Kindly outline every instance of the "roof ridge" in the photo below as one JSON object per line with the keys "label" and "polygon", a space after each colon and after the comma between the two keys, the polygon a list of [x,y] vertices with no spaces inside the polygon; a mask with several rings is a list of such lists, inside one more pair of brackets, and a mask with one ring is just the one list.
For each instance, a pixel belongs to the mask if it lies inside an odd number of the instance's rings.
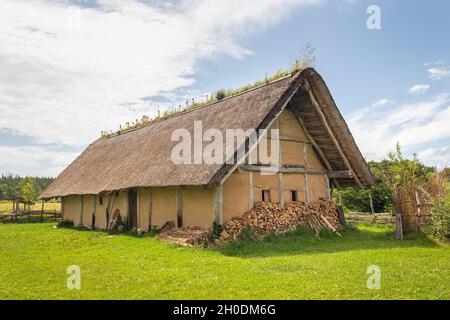
{"label": "roof ridge", "polygon": [[296,72],[292,72],[287,75],[266,83],[253,87],[241,92],[231,95],[219,100],[213,101],[204,105],[197,107],[189,108],[185,110],[175,113],[167,117],[152,121],[148,123],[138,127],[130,129],[115,135],[108,137],[99,137],[96,141],[102,140],[106,140],[120,136],[158,123],[172,119],[178,116],[184,115],[207,107],[210,107],[221,102],[233,99],[234,98],[262,88],[292,77]]}

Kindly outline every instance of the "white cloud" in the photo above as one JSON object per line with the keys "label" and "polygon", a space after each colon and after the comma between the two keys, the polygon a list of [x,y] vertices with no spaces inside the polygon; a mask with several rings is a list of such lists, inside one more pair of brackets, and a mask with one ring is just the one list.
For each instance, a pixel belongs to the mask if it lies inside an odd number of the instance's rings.
{"label": "white cloud", "polygon": [[[65,168],[69,162],[75,158],[78,154],[77,152],[58,151],[51,148],[39,146],[11,147],[12,146],[0,146],[0,168],[9,168],[8,172],[13,173],[19,173],[23,175],[42,176],[55,176]],[[8,173],[3,171],[0,173]]]}
{"label": "white cloud", "polygon": [[394,100],[386,99],[381,99],[377,101],[372,104],[372,108],[376,108],[385,107],[385,106],[396,102]]}
{"label": "white cloud", "polygon": [[416,84],[418,85],[413,85],[412,87],[408,89],[408,92],[411,94],[418,95],[423,94],[430,89],[430,85],[422,84]]}
{"label": "white cloud", "polygon": [[418,154],[419,159],[425,162],[426,163],[431,164],[435,166],[439,169],[450,166],[450,146],[443,146],[445,147],[430,148],[420,151]]}
{"label": "white cloud", "polygon": [[363,154],[370,159],[381,159],[385,157],[389,151],[393,150],[398,141],[405,150],[418,147],[424,144],[450,138],[450,130],[447,129],[450,122],[450,94],[443,94],[430,99],[410,104],[399,105],[388,110],[378,109],[363,108],[352,113],[347,119],[350,128]]}
{"label": "white cloud", "polygon": [[428,69],[429,77],[430,79],[435,80],[440,80],[442,79],[450,76],[450,70],[448,67],[442,68],[434,67]]}
{"label": "white cloud", "polygon": [[[250,50],[239,44],[245,37],[262,31],[277,23],[293,10],[302,6],[318,4],[323,0],[250,0],[209,1],[175,0],[170,2],[127,0],[99,0],[94,2],[41,0],[29,1],[1,0],[0,5],[1,18],[0,23],[0,129],[33,138],[36,144],[61,144],[78,147],[85,145],[98,137],[101,130],[118,128],[119,124],[138,118],[144,114],[153,115],[157,112],[156,104],[142,98],[164,94],[169,95],[176,90],[193,84],[192,76],[196,71],[197,63],[203,59],[223,54],[238,58],[253,54]],[[74,2],[84,4],[80,10],[73,6]],[[34,151],[30,149],[17,149],[17,152]],[[158,108],[169,108],[168,104],[163,103]]]}

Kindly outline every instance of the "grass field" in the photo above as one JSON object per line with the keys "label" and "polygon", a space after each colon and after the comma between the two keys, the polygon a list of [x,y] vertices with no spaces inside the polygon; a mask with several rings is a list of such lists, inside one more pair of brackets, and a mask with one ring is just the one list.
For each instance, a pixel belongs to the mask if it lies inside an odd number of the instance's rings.
{"label": "grass field", "polygon": [[[11,201],[7,201],[1,200],[0,203],[0,213],[11,213],[11,211],[13,207],[13,202]],[[60,202],[46,202],[44,206],[44,210],[52,211],[57,210],[55,211],[59,211],[61,210],[61,206]],[[42,206],[41,202],[36,202],[35,205],[31,206],[31,210],[41,210]],[[23,210],[23,205],[21,204],[19,209]]]}
{"label": "grass field", "polygon": [[[392,227],[374,227],[361,225],[343,230],[341,238],[330,234],[323,235],[321,239],[315,239],[309,232],[299,231],[283,237],[271,237],[260,243],[247,242],[228,246],[220,249],[182,248],[167,244],[147,236],[141,238],[131,235],[110,236],[103,232],[81,231],[69,229],[54,229],[48,224],[0,224],[0,299],[92,299],[97,298],[120,299],[450,299],[450,246],[436,243],[424,236],[417,236],[402,242],[395,241]],[[66,286],[67,275],[66,270],[69,265],[78,265],[81,269],[81,290],[69,290]],[[366,285],[367,277],[366,270],[369,265],[378,265],[381,269],[381,290],[369,290]]]}

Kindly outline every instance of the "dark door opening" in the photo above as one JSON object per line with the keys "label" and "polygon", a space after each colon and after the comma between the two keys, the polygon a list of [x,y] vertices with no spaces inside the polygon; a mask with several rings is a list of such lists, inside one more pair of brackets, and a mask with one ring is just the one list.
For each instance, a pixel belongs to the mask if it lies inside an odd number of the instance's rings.
{"label": "dark door opening", "polygon": [[270,196],[270,190],[262,190],[262,201],[269,202],[271,201]]}
{"label": "dark door opening", "polygon": [[296,190],[292,190],[291,193],[291,201],[295,202],[298,201],[298,192]]}
{"label": "dark door opening", "polygon": [[128,221],[127,225],[129,230],[137,229],[137,190],[135,189],[130,189],[129,192],[128,196],[129,204],[129,212]]}

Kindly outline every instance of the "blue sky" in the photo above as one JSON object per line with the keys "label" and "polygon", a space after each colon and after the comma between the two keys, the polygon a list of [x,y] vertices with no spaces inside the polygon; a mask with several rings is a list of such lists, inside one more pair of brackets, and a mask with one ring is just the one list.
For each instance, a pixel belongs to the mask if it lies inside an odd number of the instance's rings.
{"label": "blue sky", "polygon": [[[21,2],[4,0],[0,5],[0,91],[0,172],[39,175],[56,175],[104,130],[117,128],[121,124],[184,102],[188,97],[198,99],[218,88],[234,88],[289,66],[300,54],[300,50],[307,42],[316,48],[316,68],[326,81],[364,156],[369,160],[382,158],[399,140],[407,156],[416,153],[428,164],[442,166],[450,164],[450,45],[448,38],[450,30],[450,3],[445,1],[416,1],[314,0],[206,1],[177,0],[168,2],[148,1],[52,1],[39,0]],[[369,30],[366,25],[368,6],[375,4],[381,8],[381,30]]]}

